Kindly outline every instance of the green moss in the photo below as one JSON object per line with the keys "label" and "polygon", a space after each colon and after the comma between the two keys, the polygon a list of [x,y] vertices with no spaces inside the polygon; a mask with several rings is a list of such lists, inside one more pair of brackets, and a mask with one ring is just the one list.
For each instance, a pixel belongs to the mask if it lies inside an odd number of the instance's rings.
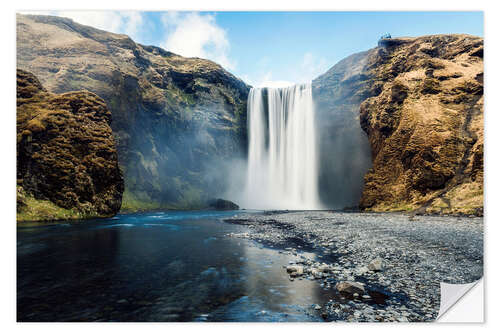
{"label": "green moss", "polygon": [[146,211],[162,209],[170,209],[167,207],[162,207],[159,203],[146,200],[138,198],[132,193],[126,189],[123,194],[122,200],[122,204],[120,212],[129,212]]}
{"label": "green moss", "polygon": [[195,100],[192,94],[190,94],[184,93],[180,91],[182,93],[181,95],[186,103],[189,105],[193,105],[195,104]]}
{"label": "green moss", "polygon": [[111,110],[117,110],[119,108],[120,102],[116,96],[114,96],[110,98],[108,104]]}
{"label": "green moss", "polygon": [[47,200],[39,200],[26,194],[23,198],[25,205],[17,214],[17,222],[48,221],[91,218],[97,216],[93,214],[84,214],[74,209],[66,209],[58,206]]}
{"label": "green moss", "polygon": [[202,201],[202,192],[201,190],[191,186],[187,186],[187,188],[185,188],[179,201],[176,205],[180,209],[199,209],[206,208],[206,204]]}
{"label": "green moss", "polygon": [[183,103],[187,104],[188,105],[195,105],[196,103],[194,96],[191,94],[186,93],[180,89],[175,86],[171,86],[170,88],[165,90],[165,95],[167,99],[168,104],[178,106],[178,104]]}
{"label": "green moss", "polygon": [[197,188],[191,186],[187,183],[181,181],[179,177],[174,177],[172,186],[176,187],[181,193],[179,200],[171,202],[163,203],[152,200],[146,195],[141,196],[126,189],[123,195],[121,210],[119,211],[128,213],[132,212],[162,210],[194,210],[207,208],[206,200],[203,200],[203,191]]}

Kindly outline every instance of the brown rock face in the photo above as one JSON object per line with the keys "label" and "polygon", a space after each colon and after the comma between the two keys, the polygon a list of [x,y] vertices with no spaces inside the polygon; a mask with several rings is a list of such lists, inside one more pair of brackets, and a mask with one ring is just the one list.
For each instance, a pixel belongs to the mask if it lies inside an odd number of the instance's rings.
{"label": "brown rock face", "polygon": [[375,49],[368,60],[367,68],[374,84],[382,87],[380,93],[365,100],[360,107],[361,125],[368,135],[372,149],[373,167],[366,175],[361,207],[376,210],[420,208],[420,212],[482,214],[483,200],[483,167],[482,163],[483,145],[483,42],[481,38],[463,35],[440,35],[408,39],[400,39],[402,43],[394,47]]}
{"label": "brown rock face", "polygon": [[396,38],[386,45],[348,57],[316,80],[316,85],[326,101],[336,101],[336,108],[343,107],[346,111],[357,110],[361,126],[368,136],[372,158],[372,167],[366,174],[360,205],[362,209],[375,211],[414,210],[418,212],[453,214],[482,214],[483,200],[483,38],[466,35],[434,35],[415,38]]}
{"label": "brown rock face", "polygon": [[[47,200],[59,207],[75,212],[75,216],[64,216],[68,218],[75,217],[113,216],[120,209],[124,185],[123,180],[118,164],[116,148],[110,125],[111,121],[111,114],[102,99],[90,92],[72,92],[59,95],[48,93],[33,74],[18,69],[17,74],[17,181],[21,188],[18,189],[18,210],[22,211],[29,208],[23,198],[27,194],[38,200]],[[47,219],[44,215],[33,219]]]}

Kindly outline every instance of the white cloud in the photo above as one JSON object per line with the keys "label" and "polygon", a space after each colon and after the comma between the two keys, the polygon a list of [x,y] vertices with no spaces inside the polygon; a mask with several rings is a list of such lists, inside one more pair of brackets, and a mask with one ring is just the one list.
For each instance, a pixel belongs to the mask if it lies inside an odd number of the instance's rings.
{"label": "white cloud", "polygon": [[280,80],[273,80],[272,78],[272,74],[271,72],[267,72],[262,79],[255,83],[251,86],[258,87],[264,87],[275,88],[286,87],[294,85],[295,83],[290,81]]}
{"label": "white cloud", "polygon": [[124,33],[128,35],[134,39],[134,40],[138,41],[140,34],[140,29],[143,25],[143,14],[137,11],[131,11],[127,12],[119,12],[122,16],[122,25],[121,29],[123,29]]}
{"label": "white cloud", "polygon": [[170,26],[174,26],[179,24],[180,20],[180,13],[176,11],[169,11],[162,14],[161,18],[163,25],[167,27]]}
{"label": "white cloud", "polygon": [[294,85],[296,83],[288,81],[270,80],[268,81],[263,81],[259,86],[259,87],[278,88],[288,87]]}
{"label": "white cloud", "polygon": [[311,81],[328,70],[328,63],[325,58],[319,58],[315,56],[310,52],[306,52],[303,57],[298,79],[303,82],[307,82]]}
{"label": "white cloud", "polygon": [[182,12],[167,12],[162,17],[162,21],[167,32],[166,39],[162,46],[167,50],[185,57],[198,57],[213,60],[229,70],[234,70],[236,66],[234,61],[229,56],[230,44],[225,30],[216,24],[215,15],[207,14],[202,14],[195,12],[186,13]]}
{"label": "white cloud", "polygon": [[329,65],[325,58],[315,56],[312,52],[307,52],[294,64],[289,67],[294,69],[283,73],[282,79],[279,79],[279,76],[276,71],[271,65],[273,61],[267,57],[262,58],[256,62],[258,70],[250,75],[242,75],[242,78],[249,84],[255,87],[285,87],[301,83],[308,83],[320,75],[326,72],[329,67]]}
{"label": "white cloud", "polygon": [[85,25],[91,26],[103,30],[111,32],[130,35],[129,36],[137,42],[140,35],[140,29],[143,25],[144,22],[142,13],[138,11],[87,11],[71,10],[69,11],[40,11],[20,12],[24,14],[49,15],[71,18],[76,22]]}

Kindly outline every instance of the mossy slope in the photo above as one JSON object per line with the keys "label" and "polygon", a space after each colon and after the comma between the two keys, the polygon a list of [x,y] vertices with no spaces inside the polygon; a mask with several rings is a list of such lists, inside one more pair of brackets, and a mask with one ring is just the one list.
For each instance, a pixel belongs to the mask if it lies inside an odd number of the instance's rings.
{"label": "mossy slope", "polygon": [[203,59],[182,57],[157,47],[138,44],[125,35],[114,34],[76,23],[70,19],[49,16],[17,15],[17,55],[18,67],[34,72],[49,91],[57,93],[85,89],[96,94],[106,102],[113,116],[112,128],[117,140],[119,162],[124,171],[125,185],[128,194],[125,198],[124,207],[132,208],[140,205],[159,207],[196,207],[225,190],[228,178],[224,163],[235,157],[244,156],[246,147],[246,103],[249,87],[216,63]]}
{"label": "mossy slope", "polygon": [[111,115],[102,99],[89,92],[71,92],[59,95],[48,93],[33,74],[18,69],[17,74],[17,147],[18,221],[35,220],[73,219],[112,216],[120,210],[123,188],[123,179],[118,164],[116,148],[110,125]]}

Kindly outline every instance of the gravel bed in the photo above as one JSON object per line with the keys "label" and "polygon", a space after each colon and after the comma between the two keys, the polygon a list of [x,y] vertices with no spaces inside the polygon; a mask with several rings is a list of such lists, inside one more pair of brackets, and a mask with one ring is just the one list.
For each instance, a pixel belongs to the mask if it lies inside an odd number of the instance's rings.
{"label": "gravel bed", "polygon": [[[325,304],[311,304],[312,308],[328,321],[433,321],[439,312],[440,300],[440,282],[455,283],[469,283],[480,279],[483,274],[483,218],[473,217],[427,216],[411,216],[394,213],[359,213],[320,211],[277,212],[258,214],[242,214],[224,221],[248,226],[248,232],[227,235],[232,237],[247,238],[295,255],[297,259],[283,268],[283,274],[288,274],[290,279],[314,279],[325,289],[337,291],[337,296]],[[313,260],[303,257],[302,252],[313,252],[317,255]]]}

